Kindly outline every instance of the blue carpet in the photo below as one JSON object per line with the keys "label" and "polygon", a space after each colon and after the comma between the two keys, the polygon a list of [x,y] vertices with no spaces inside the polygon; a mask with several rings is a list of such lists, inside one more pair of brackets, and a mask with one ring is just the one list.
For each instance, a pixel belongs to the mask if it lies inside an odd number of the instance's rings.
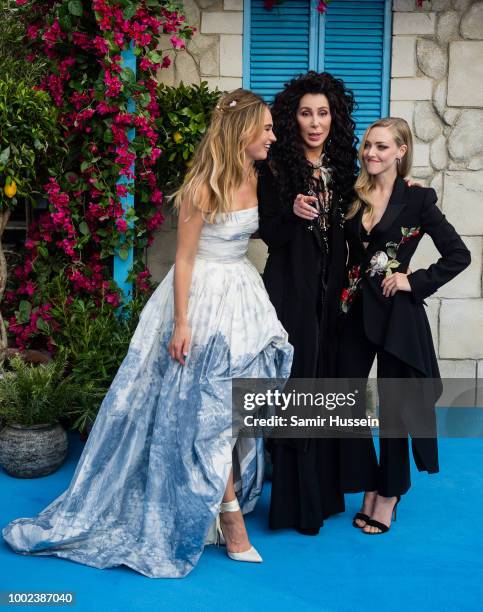
{"label": "blue carpet", "polygon": [[[429,476],[413,470],[413,488],[400,504],[397,521],[389,533],[379,537],[365,536],[351,526],[351,515],[358,510],[360,495],[347,496],[347,513],[328,519],[319,537],[305,537],[290,531],[270,532],[267,527],[269,484],[265,488],[261,502],[247,520],[250,537],[265,559],[262,565],[235,563],[225,556],[223,549],[208,546],[194,571],[186,579],[176,580],[146,578],[126,568],[99,570],[51,557],[34,558],[14,554],[3,541],[0,545],[0,591],[74,591],[77,599],[74,609],[78,611],[104,610],[110,612],[138,610],[199,611],[219,611],[320,610],[469,610],[480,609],[483,593],[483,439],[442,439],[440,443],[441,474]],[[68,460],[58,472],[50,476],[34,480],[14,479],[0,472],[1,507],[0,522],[2,526],[16,517],[34,515],[65,489],[72,474],[81,449],[80,443],[73,438]]]}

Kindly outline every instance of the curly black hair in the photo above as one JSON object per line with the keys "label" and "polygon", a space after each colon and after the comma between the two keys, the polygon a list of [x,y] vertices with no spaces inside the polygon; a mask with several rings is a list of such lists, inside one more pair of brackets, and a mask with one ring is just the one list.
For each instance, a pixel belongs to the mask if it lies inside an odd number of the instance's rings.
{"label": "curly black hair", "polygon": [[357,171],[357,154],[356,147],[357,139],[354,134],[355,124],[351,116],[355,105],[353,93],[346,88],[343,81],[326,72],[320,73],[310,71],[291,80],[275,98],[271,109],[277,141],[272,145],[270,164],[279,182],[281,196],[284,206],[291,206],[296,193],[305,193],[309,187],[312,170],[306,159],[296,116],[300,100],[306,94],[324,94],[328,99],[332,121],[328,139],[326,140],[324,150],[328,164],[333,170],[333,180],[338,192],[342,197],[343,210],[354,198],[353,188]]}

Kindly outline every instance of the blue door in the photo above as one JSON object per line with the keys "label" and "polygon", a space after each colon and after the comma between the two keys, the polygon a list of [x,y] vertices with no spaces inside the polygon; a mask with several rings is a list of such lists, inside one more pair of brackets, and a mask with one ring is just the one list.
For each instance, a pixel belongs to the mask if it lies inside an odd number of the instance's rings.
{"label": "blue door", "polygon": [[357,107],[354,117],[357,126],[356,130],[359,138],[368,125],[377,119],[388,114],[389,100],[391,25],[391,0],[331,0],[326,15],[320,15],[316,10],[317,0],[287,0],[281,5],[269,11],[264,8],[262,0],[244,0],[244,87],[259,93],[270,103],[285,83],[296,75],[310,70],[327,71],[342,79],[355,95]]}

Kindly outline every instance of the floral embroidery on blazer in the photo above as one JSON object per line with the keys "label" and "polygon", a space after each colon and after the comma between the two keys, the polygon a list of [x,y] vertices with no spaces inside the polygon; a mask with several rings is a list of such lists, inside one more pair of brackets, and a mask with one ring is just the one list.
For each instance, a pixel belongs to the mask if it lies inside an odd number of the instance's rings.
{"label": "floral embroidery on blazer", "polygon": [[[397,259],[397,253],[399,248],[410,240],[419,236],[421,227],[401,227],[401,239],[398,243],[391,241],[386,243],[386,251],[380,250],[373,255],[370,261],[369,266],[365,272],[371,277],[384,274],[386,278],[392,275],[394,270],[399,267],[400,263]],[[341,299],[341,309],[343,313],[347,313],[360,285],[361,277],[361,265],[354,265],[348,271],[348,286],[342,290]]]}

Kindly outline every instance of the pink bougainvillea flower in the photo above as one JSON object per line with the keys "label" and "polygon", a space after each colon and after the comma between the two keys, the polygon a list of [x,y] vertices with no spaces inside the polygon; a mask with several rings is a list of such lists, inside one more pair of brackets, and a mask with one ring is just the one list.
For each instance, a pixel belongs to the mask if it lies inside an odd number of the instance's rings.
{"label": "pink bougainvillea flower", "polygon": [[104,76],[104,81],[106,88],[105,93],[106,97],[110,97],[114,98],[119,96],[123,86],[122,83],[118,77],[114,75],[108,70],[106,70]]}
{"label": "pink bougainvillea flower", "polygon": [[116,112],[118,109],[118,107],[114,105],[110,105],[103,101],[99,101],[97,105],[96,110],[100,115],[104,115]]}
{"label": "pink bougainvillea flower", "polygon": [[139,62],[139,68],[146,71],[150,70],[154,70],[157,66],[157,65],[146,57],[143,57]]}
{"label": "pink bougainvillea flower", "polygon": [[126,185],[124,184],[117,184],[116,187],[116,192],[119,197],[126,197],[128,193],[128,190]]}
{"label": "pink bougainvillea flower", "polygon": [[150,200],[152,203],[161,204],[163,200],[163,194],[160,190],[156,188],[152,192]]}
{"label": "pink bougainvillea flower", "polygon": [[24,287],[24,291],[23,292],[27,294],[29,296],[33,296],[35,291],[35,286],[33,282],[29,280],[25,285]]}
{"label": "pink bougainvillea flower", "polygon": [[85,50],[91,50],[92,46],[90,37],[86,33],[82,32],[75,31],[71,33],[72,38],[72,42],[76,45],[80,47]]}
{"label": "pink bougainvillea flower", "polygon": [[97,50],[100,55],[107,55],[109,51],[109,46],[107,40],[101,36],[97,36],[93,39],[92,43],[93,47]]}
{"label": "pink bougainvillea flower", "polygon": [[38,35],[39,32],[41,28],[40,24],[35,23],[37,24],[34,24],[28,25],[26,30],[27,36],[28,39],[33,40],[37,39]]}
{"label": "pink bougainvillea flower", "polygon": [[126,221],[123,219],[117,219],[116,222],[116,226],[119,232],[122,233],[126,233],[128,229],[128,225]]}
{"label": "pink bougainvillea flower", "polygon": [[185,47],[185,43],[183,40],[176,36],[172,36],[170,39],[171,44],[172,44],[174,49],[184,49]]}
{"label": "pink bougainvillea flower", "polygon": [[114,293],[108,293],[105,297],[106,301],[114,307],[117,308],[120,304],[120,299],[118,294]]}
{"label": "pink bougainvillea flower", "polygon": [[162,152],[160,148],[154,147],[151,152],[150,158],[151,162],[154,162],[161,156]]}
{"label": "pink bougainvillea flower", "polygon": [[146,220],[146,226],[149,231],[153,231],[160,227],[164,221],[164,218],[160,211],[156,211],[151,217]]}

